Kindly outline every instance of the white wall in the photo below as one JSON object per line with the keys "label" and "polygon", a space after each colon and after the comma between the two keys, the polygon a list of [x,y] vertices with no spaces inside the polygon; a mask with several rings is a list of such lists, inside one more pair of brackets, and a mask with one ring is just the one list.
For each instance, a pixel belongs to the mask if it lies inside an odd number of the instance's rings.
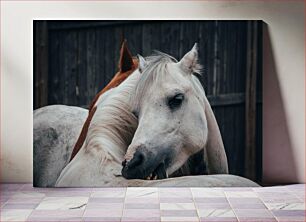
{"label": "white wall", "polygon": [[305,91],[305,46],[304,1],[288,1],[223,1],[195,1],[177,2],[149,1],[143,2],[137,1],[133,3],[124,1],[116,2],[98,1],[94,2],[68,1],[41,2],[37,1],[1,1],[1,176],[3,182],[32,182],[32,97],[33,70],[32,19],[57,19],[61,18],[74,19],[132,18],[150,18],[159,19],[163,18],[216,19],[262,19],[267,23],[269,36],[264,38],[271,40],[265,43],[264,104],[264,174],[264,178],[267,183],[280,182],[305,182]]}

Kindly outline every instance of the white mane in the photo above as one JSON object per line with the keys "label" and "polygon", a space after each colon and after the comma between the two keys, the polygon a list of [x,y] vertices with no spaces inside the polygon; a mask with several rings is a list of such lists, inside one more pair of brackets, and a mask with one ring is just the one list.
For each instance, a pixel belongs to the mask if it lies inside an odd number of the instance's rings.
{"label": "white mane", "polygon": [[73,160],[65,167],[57,181],[56,186],[88,186],[88,184],[95,186],[104,184],[105,185],[111,182],[115,182],[114,177],[120,175],[121,167],[121,163],[126,150],[132,139],[137,126],[137,118],[131,113],[131,109],[129,103],[131,94],[134,92],[135,86],[139,78],[139,73],[136,69],[122,84],[115,88],[110,90],[104,94],[97,104],[97,109],[91,121],[86,138],[82,147]]}
{"label": "white mane", "polygon": [[137,119],[131,112],[131,107],[129,103],[131,95],[133,94],[135,86],[139,78],[139,72],[137,70],[119,86],[109,91],[109,93],[105,94],[97,105],[97,109],[90,125],[84,145],[85,151],[91,151],[88,149],[98,148],[96,149],[107,151],[115,160],[123,156],[126,150],[124,149],[115,149],[112,147],[127,147],[130,143],[137,126]]}

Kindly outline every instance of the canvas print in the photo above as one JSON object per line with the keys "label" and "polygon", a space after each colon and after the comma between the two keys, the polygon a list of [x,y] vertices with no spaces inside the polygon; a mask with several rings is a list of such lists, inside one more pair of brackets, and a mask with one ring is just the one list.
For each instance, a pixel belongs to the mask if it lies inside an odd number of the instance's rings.
{"label": "canvas print", "polygon": [[34,20],[34,66],[33,148],[34,158],[33,184],[37,187],[96,187],[141,186],[190,186],[195,187],[256,186],[261,183],[262,156],[262,21],[207,21],[203,20],[177,21],[149,20],[105,21],[86,21]]}

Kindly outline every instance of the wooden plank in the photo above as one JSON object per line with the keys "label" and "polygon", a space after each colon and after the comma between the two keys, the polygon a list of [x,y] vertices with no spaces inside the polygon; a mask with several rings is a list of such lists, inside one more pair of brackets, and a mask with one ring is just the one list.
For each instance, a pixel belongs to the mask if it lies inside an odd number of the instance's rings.
{"label": "wooden plank", "polygon": [[115,21],[90,21],[81,21],[75,20],[73,21],[59,21],[61,22],[55,21],[49,21],[50,24],[49,29],[50,30],[68,30],[75,29],[84,30],[88,29],[97,28],[112,27],[122,25],[129,25],[140,24],[144,22],[140,20],[139,21],[135,20]]}
{"label": "wooden plank", "polygon": [[[222,33],[224,47],[223,52],[222,62],[223,74],[223,84],[221,85],[222,93],[227,94],[238,93],[242,92],[235,92],[234,83],[240,73],[235,72],[236,67],[234,62],[236,59],[234,55],[238,50],[239,45],[235,45],[235,39],[238,34],[235,26],[237,22],[230,22],[223,24]],[[236,120],[236,115],[237,111],[243,104],[238,105],[226,106],[224,111],[225,119],[224,117],[225,125],[225,133],[224,137],[226,139],[224,143],[228,152],[227,153],[230,159],[230,173],[238,174],[237,169],[241,168],[241,163],[239,153],[240,147],[236,145],[236,141],[238,137],[239,133],[241,129],[233,127],[234,123]]]}
{"label": "wooden plank", "polygon": [[77,86],[76,82],[77,52],[77,35],[76,31],[67,31],[64,36],[63,42],[64,40],[63,52],[64,56],[63,61],[63,68],[64,66],[63,75],[65,76],[64,81],[64,89],[65,93],[63,99],[63,103],[69,105],[77,105]]}
{"label": "wooden plank", "polygon": [[252,21],[253,22],[248,22],[248,52],[247,61],[246,84],[246,101],[245,105],[246,113],[246,139],[245,160],[245,174],[249,179],[256,180],[256,87],[257,65],[257,23]]}
{"label": "wooden plank", "polygon": [[[151,54],[154,51],[152,50],[156,50],[161,49],[161,45],[160,36],[162,35],[161,30],[161,25],[158,23],[150,23],[152,28],[151,35],[151,40],[152,44],[151,46],[151,50],[147,55]],[[143,47],[145,47],[144,45]],[[143,49],[144,51],[144,48]]]}
{"label": "wooden plank", "polygon": [[142,26],[142,49],[143,55],[141,56],[147,56],[151,54],[152,52],[152,25],[150,24],[146,24]]}
{"label": "wooden plank", "polygon": [[263,51],[262,44],[263,37],[262,32],[262,28],[263,22],[261,21],[257,21],[258,27],[258,33],[257,37],[258,41],[257,48],[257,77],[256,81],[257,85],[257,90],[256,94],[257,98],[256,116],[256,181],[261,184],[262,180],[263,169],[262,162],[262,140],[263,136],[262,129],[262,122],[263,112],[262,108],[263,106],[262,101],[262,97],[263,93],[262,88],[263,84],[262,79],[263,66],[262,65],[262,49]]}
{"label": "wooden plank", "polygon": [[162,51],[168,54],[171,54],[171,40],[172,36],[171,34],[172,28],[171,30],[172,26],[171,22],[166,22],[161,25],[161,31],[162,35],[160,37],[161,47]]}
{"label": "wooden plank", "polygon": [[34,88],[35,92],[34,105],[34,109],[44,106],[48,104],[48,25],[46,21],[35,21],[35,49],[34,54],[35,52],[34,79]]}
{"label": "wooden plank", "polygon": [[236,60],[237,62],[237,68],[236,72],[241,74],[236,78],[238,78],[236,83],[237,85],[237,92],[245,92],[246,84],[246,74],[245,74],[247,71],[247,46],[247,32],[248,34],[247,27],[247,22],[240,22],[239,30],[240,28],[241,30],[241,35],[239,35],[239,38],[236,44],[239,45],[239,51],[238,51]]}
{"label": "wooden plank", "polygon": [[75,95],[76,107],[79,103],[80,105],[80,67],[79,48],[80,47],[79,40],[79,31],[76,31],[75,34],[75,39],[76,49],[75,54],[76,52],[75,59]]}
{"label": "wooden plank", "polygon": [[[203,74],[201,75],[205,76],[202,81],[203,86],[205,90],[208,95],[213,94],[213,83],[214,63],[214,55],[213,57],[214,49],[214,43],[215,35],[214,31],[215,23],[214,21],[209,21],[211,22],[205,23],[205,28],[203,34],[204,37],[205,35],[205,49],[206,49],[203,53],[202,58],[204,69]],[[203,59],[204,56],[204,61]]]}
{"label": "wooden plank", "polygon": [[88,105],[86,94],[87,87],[87,67],[86,69],[87,63],[87,58],[86,60],[87,55],[86,38],[86,32],[82,31],[78,31],[78,41],[77,70],[78,78],[77,76],[76,86],[78,93],[78,97],[79,104],[84,104]]}
{"label": "wooden plank", "polygon": [[113,77],[114,73],[116,73],[118,65],[117,66],[118,62],[116,61],[115,60],[115,54],[119,52],[115,52],[115,38],[114,40],[115,31],[113,27],[107,27],[105,30],[106,34],[104,38],[105,40],[105,56],[104,54],[105,60],[105,70],[104,74],[105,76],[104,81],[104,85],[107,85]]}
{"label": "wooden plank", "polygon": [[69,91],[72,84],[69,84],[70,72],[69,73],[70,65],[70,47],[71,43],[70,34],[72,33],[65,31],[61,31],[63,32],[62,39],[62,55],[63,53],[62,62],[62,77],[63,75],[62,82],[62,91],[63,93],[61,97],[62,99],[62,103],[65,104],[69,105],[70,99],[72,98],[69,98]]}
{"label": "wooden plank", "polygon": [[76,84],[77,73],[77,69],[78,55],[77,57],[78,48],[77,50],[78,44],[78,38],[77,31],[71,31],[71,51],[70,56],[69,56],[71,61],[70,64],[70,83],[68,84],[71,84],[69,92],[69,98],[73,99],[70,102],[71,105],[77,105],[77,97],[79,93],[79,91],[77,87],[76,88],[77,82]]}
{"label": "wooden plank", "polygon": [[95,50],[95,33],[93,29],[91,29],[86,32],[86,50],[87,54],[86,61],[87,61],[86,72],[87,83],[86,90],[86,102],[88,105],[94,96],[95,96],[96,92],[94,88],[94,86],[95,82],[93,81],[95,77],[95,59],[96,55]]}
{"label": "wooden plank", "polygon": [[262,163],[262,153],[263,155],[262,148],[262,137],[263,139],[262,127],[263,121],[262,123],[263,114],[262,105],[261,103],[257,103],[256,112],[256,182],[261,183],[262,181],[263,168]]}
{"label": "wooden plank", "polygon": [[208,95],[207,97],[212,107],[213,106],[229,106],[234,105],[241,104],[245,102],[245,94],[243,93],[230,93],[232,94],[228,94],[210,95],[212,96]]}
{"label": "wooden plank", "polygon": [[125,38],[127,39],[128,45],[129,48],[132,54],[135,55],[139,54],[142,55],[143,53],[143,43],[142,45],[143,39],[142,41],[143,35],[143,25],[141,24],[137,24],[133,25],[128,25],[123,27],[124,31]]}
{"label": "wooden plank", "polygon": [[97,50],[96,61],[96,73],[97,77],[95,89],[96,93],[97,93],[105,87],[105,83],[104,85],[105,79],[105,71],[106,73],[105,66],[105,41],[104,37],[105,35],[103,29],[97,28],[96,31],[96,46]]}
{"label": "wooden plank", "polygon": [[63,31],[59,31],[59,36],[58,34],[59,42],[58,55],[57,55],[59,59],[59,64],[58,83],[58,90],[56,93],[55,91],[57,99],[56,104],[64,104],[65,90],[65,80],[66,78],[64,69],[66,68],[64,67],[65,61],[65,57],[64,53],[65,45],[64,40],[65,36],[65,32]]}
{"label": "wooden plank", "polygon": [[58,56],[59,50],[59,36],[58,32],[54,31],[49,31],[49,59],[48,64],[49,68],[48,83],[48,105],[55,104],[57,103],[58,99],[56,92],[60,91],[59,90],[58,85],[59,87],[59,54]]}
{"label": "wooden plank", "polygon": [[236,152],[235,157],[233,160],[234,163],[236,163],[235,172],[235,174],[246,177],[245,170],[245,137],[246,133],[244,129],[245,127],[245,114],[246,116],[245,110],[245,106],[241,105],[243,106],[238,106],[237,109],[235,121],[234,127],[237,129],[235,134],[236,146],[231,148],[236,148]]}
{"label": "wooden plank", "polygon": [[180,46],[179,43],[179,24],[176,22],[172,22],[168,25],[170,25],[169,29],[170,31],[169,35],[170,39],[168,41],[169,49],[168,53],[178,60],[178,61],[180,60],[179,53],[180,52],[179,47]]}
{"label": "wooden plank", "polygon": [[218,83],[220,72],[220,59],[219,54],[220,34],[220,28],[219,21],[215,21],[214,32],[214,49],[213,53],[214,63],[213,76],[212,85],[213,85],[212,89],[212,93],[213,95],[217,95],[219,91],[219,81]]}
{"label": "wooden plank", "polygon": [[33,76],[34,82],[34,89],[33,87],[34,95],[34,109],[39,108],[40,106],[39,102],[40,98],[39,85],[39,81],[41,80],[40,71],[39,73],[40,66],[38,58],[40,58],[39,55],[39,41],[41,29],[40,28],[39,21],[34,21],[34,78]]}

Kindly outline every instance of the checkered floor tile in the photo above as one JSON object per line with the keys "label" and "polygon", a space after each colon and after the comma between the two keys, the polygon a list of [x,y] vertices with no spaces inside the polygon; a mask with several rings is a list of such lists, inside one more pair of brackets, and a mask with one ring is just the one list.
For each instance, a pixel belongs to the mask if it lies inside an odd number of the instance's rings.
{"label": "checkered floor tile", "polygon": [[254,221],[277,221],[284,222],[305,221],[305,184],[284,186],[253,188],[66,188],[33,188],[31,184],[1,184],[1,191],[0,195],[1,205],[1,221],[109,221],[113,222],[118,221],[150,221],[154,222],[159,221],[185,221],[189,222],[198,221],[241,221],[245,222]]}

